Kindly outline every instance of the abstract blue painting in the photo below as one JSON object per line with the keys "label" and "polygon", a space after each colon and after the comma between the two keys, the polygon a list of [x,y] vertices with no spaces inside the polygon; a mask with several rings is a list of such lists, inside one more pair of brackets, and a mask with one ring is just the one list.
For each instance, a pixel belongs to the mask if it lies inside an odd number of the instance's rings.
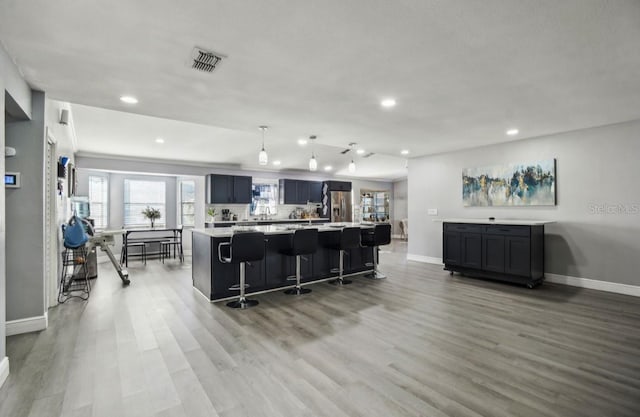
{"label": "abstract blue painting", "polygon": [[464,206],[544,206],[555,205],[556,201],[555,192],[555,158],[527,163],[499,165],[481,168],[469,168],[463,169],[463,200]]}

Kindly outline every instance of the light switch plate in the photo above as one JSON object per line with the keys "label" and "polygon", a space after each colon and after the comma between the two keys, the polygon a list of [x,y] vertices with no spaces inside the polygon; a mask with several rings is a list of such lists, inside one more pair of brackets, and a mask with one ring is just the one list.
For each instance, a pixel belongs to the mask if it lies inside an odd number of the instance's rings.
{"label": "light switch plate", "polygon": [[434,208],[435,209],[428,209],[428,215],[435,216],[439,215],[438,214],[438,210]]}

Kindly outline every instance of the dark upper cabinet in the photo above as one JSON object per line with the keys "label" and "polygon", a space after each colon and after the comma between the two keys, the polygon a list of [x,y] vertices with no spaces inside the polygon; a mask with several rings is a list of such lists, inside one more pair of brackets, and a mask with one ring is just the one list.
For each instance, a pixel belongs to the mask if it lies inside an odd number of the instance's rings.
{"label": "dark upper cabinet", "polygon": [[321,191],[322,183],[318,182],[301,180],[286,179],[279,180],[280,204],[307,204],[307,202],[321,202]]}
{"label": "dark upper cabinet", "polygon": [[205,186],[206,188],[206,204],[249,204],[251,201],[251,189],[252,177],[248,176],[238,176],[211,174],[206,176]]}
{"label": "dark upper cabinet", "polygon": [[248,176],[233,176],[233,194],[233,203],[238,204],[250,204],[252,200],[252,193],[251,189],[252,185],[252,177]]}
{"label": "dark upper cabinet", "polygon": [[309,201],[313,203],[321,203],[322,201],[322,182],[318,181],[309,181]]}
{"label": "dark upper cabinet", "polygon": [[352,189],[352,184],[351,182],[339,181],[325,181],[328,186],[328,191],[351,191]]}
{"label": "dark upper cabinet", "polygon": [[309,181],[304,181],[300,180],[298,181],[297,182],[297,192],[298,200],[300,204],[306,204],[309,200],[309,189],[310,191]]}
{"label": "dark upper cabinet", "polygon": [[206,204],[219,203],[229,203],[231,198],[231,191],[232,183],[230,183],[230,176],[226,175],[221,175],[211,174],[206,176],[205,181]]}
{"label": "dark upper cabinet", "polygon": [[280,179],[279,182],[279,200],[280,204],[298,204],[297,184],[297,180],[285,179]]}

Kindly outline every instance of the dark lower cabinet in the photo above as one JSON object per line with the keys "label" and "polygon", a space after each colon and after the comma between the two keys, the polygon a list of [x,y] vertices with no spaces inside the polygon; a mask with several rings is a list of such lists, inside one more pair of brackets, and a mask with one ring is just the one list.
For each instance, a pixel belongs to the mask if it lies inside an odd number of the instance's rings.
{"label": "dark lower cabinet", "polygon": [[465,275],[483,277],[524,284],[531,288],[544,280],[544,225],[531,226],[527,225],[496,225],[457,223],[444,222],[443,227],[443,261],[445,265],[445,270],[459,272]]}
{"label": "dark lower cabinet", "polygon": [[481,267],[482,261],[482,235],[479,233],[461,233],[460,237],[461,245],[461,264],[466,267],[475,268]]}
{"label": "dark lower cabinet", "polygon": [[481,269],[488,271],[499,272],[505,272],[505,240],[504,236],[494,235],[482,235],[482,260]]}
{"label": "dark lower cabinet", "polygon": [[454,265],[462,265],[461,240],[460,232],[450,231],[445,230],[443,233],[443,260],[445,264]]}
{"label": "dark lower cabinet", "polygon": [[524,276],[528,276],[531,272],[531,254],[530,239],[519,237],[505,237],[505,272],[509,274]]}

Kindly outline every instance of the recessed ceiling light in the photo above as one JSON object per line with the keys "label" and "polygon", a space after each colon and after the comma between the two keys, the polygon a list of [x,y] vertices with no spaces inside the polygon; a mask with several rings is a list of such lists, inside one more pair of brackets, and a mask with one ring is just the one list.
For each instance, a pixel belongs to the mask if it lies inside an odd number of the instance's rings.
{"label": "recessed ceiling light", "polygon": [[301,139],[298,139],[297,143],[301,146],[305,146],[308,142],[307,143],[307,139],[303,138],[299,138]]}
{"label": "recessed ceiling light", "polygon": [[407,155],[409,154],[409,150],[408,150],[404,149],[406,150],[401,150],[401,154],[403,155]]}
{"label": "recessed ceiling light", "polygon": [[332,166],[328,165],[324,167],[324,170],[327,171],[331,171],[333,169]]}
{"label": "recessed ceiling light", "polygon": [[380,104],[381,104],[382,107],[387,108],[391,108],[395,106],[396,104],[396,100],[392,98],[386,98],[388,99],[383,99]]}
{"label": "recessed ceiling light", "polygon": [[514,128],[515,129],[510,129],[506,131],[506,134],[510,136],[514,136],[518,134],[519,132],[519,130]]}
{"label": "recessed ceiling light", "polygon": [[136,104],[138,103],[138,99],[132,96],[121,96],[120,99],[123,102],[129,104]]}
{"label": "recessed ceiling light", "polygon": [[159,137],[155,139],[155,142],[161,144],[165,142],[163,138],[161,138]]}
{"label": "recessed ceiling light", "polygon": [[365,152],[365,150],[363,149],[357,149],[356,153],[360,155],[364,154]]}
{"label": "recessed ceiling light", "polygon": [[277,166],[281,165],[281,161],[279,160],[275,160],[274,162],[273,160],[273,165],[276,166]]}

